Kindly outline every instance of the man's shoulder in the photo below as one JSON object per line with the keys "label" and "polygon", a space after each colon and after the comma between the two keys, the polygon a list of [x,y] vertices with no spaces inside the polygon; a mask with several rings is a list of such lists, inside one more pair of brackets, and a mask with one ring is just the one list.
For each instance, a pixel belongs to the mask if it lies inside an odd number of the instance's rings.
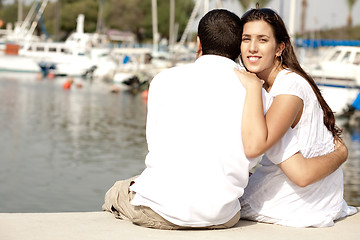
{"label": "man's shoulder", "polygon": [[188,63],[190,64],[185,64],[165,69],[158,73],[155,77],[155,79],[161,78],[174,77],[181,75],[185,75],[194,70],[191,69],[194,69],[194,63]]}
{"label": "man's shoulder", "polygon": [[194,68],[194,62],[190,63],[189,63],[178,65],[175,66],[164,70],[161,72],[169,73],[176,72],[180,72],[187,71],[193,68]]}

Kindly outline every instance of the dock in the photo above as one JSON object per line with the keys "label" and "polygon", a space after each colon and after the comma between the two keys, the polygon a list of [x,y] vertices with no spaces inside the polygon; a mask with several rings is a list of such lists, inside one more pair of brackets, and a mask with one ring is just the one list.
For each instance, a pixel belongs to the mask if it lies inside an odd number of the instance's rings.
{"label": "dock", "polygon": [[233,228],[222,230],[159,230],[146,228],[134,225],[130,222],[117,219],[109,212],[64,212],[60,213],[0,213],[0,240],[7,240],[104,240],[134,240],[150,239],[169,240],[214,240],[235,239],[264,240],[268,239],[281,240],[289,239],[294,240],[314,239],[319,240],[323,239],[330,240],[352,240],[359,239],[360,233],[360,213],[353,215],[341,220],[337,221],[334,226],[325,228],[297,228],[287,227],[270,224],[258,223],[250,221],[240,220]]}

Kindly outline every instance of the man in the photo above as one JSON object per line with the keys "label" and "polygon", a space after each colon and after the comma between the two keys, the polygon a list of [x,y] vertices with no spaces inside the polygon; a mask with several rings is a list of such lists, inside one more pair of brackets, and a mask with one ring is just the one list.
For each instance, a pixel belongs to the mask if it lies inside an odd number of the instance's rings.
{"label": "man", "polygon": [[[118,218],[125,219],[142,226],[163,229],[214,228],[226,228],[234,226],[240,218],[240,207],[239,200],[248,181],[248,171],[256,165],[256,159],[247,159],[243,151],[241,136],[241,120],[245,91],[233,70],[237,65],[234,60],[240,55],[240,18],[226,10],[213,10],[206,14],[199,22],[197,44],[197,59],[194,63],[165,70],[156,76],[151,83],[148,100],[148,111],[146,132],[149,152],[145,160],[146,168],[140,176],[117,182],[106,194],[103,209],[114,213]],[[276,150],[268,155],[285,160],[299,150],[293,136],[290,131],[276,146]],[[343,153],[342,158],[330,159],[340,165],[346,157]]]}

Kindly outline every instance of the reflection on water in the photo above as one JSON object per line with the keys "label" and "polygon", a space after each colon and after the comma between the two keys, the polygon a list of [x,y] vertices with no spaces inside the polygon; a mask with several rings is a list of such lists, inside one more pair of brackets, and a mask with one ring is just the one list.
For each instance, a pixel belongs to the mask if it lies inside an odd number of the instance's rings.
{"label": "reflection on water", "polygon": [[[116,180],[123,179],[139,174],[144,168],[144,158],[147,152],[145,133],[146,105],[139,94],[135,96],[124,92],[113,94],[109,93],[109,87],[96,82],[83,82],[83,88],[73,88],[69,91],[63,90],[61,86],[63,79],[49,80],[36,80],[34,75],[5,75],[0,73],[0,182],[0,212],[47,212],[70,211],[100,211],[104,196],[106,191]],[[343,165],[345,180],[345,197],[349,204],[360,206],[360,131],[351,130],[345,134],[345,139],[350,151],[350,159]]]}
{"label": "reflection on water", "polygon": [[33,76],[20,77],[0,77],[0,166],[0,212],[40,212],[63,211],[89,211],[100,210],[105,192],[117,179],[126,178],[140,173],[144,167],[144,157],[146,153],[145,132],[145,123],[146,107],[139,97],[124,93],[116,94],[110,94],[107,86],[103,86],[95,83],[91,84],[85,82],[83,88],[79,89],[74,88],[69,91],[62,90],[61,80],[48,80],[36,81]]}
{"label": "reflection on water", "polygon": [[344,197],[347,201],[349,205],[360,206],[360,129],[347,129],[347,132],[343,135],[349,149],[349,157],[347,161],[343,164],[344,178]]}

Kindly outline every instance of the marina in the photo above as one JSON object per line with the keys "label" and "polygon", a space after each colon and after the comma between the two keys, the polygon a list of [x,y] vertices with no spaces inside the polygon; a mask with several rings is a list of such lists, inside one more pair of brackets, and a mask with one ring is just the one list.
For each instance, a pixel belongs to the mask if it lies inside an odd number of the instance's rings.
{"label": "marina", "polygon": [[[235,238],[239,236],[255,239],[265,239],[276,235],[278,239],[298,238],[355,239],[358,235],[359,214],[337,221],[333,228],[290,228],[241,220],[231,229],[215,231],[162,231],[140,228],[128,222],[115,219],[111,214],[101,211],[105,193],[116,181],[138,175],[144,170],[147,147],[145,131],[147,108],[147,89],[154,75],[167,68],[195,61],[195,42],[188,42],[192,26],[204,6],[204,12],[209,11],[209,0],[193,0],[193,9],[180,39],[176,35],[179,27],[175,20],[175,1],[170,1],[169,35],[161,39],[158,25],[156,0],[151,1],[152,13],[152,42],[146,38],[147,44],[137,44],[136,39],[140,33],[123,32],[112,29],[113,36],[102,34],[98,27],[103,19],[102,13],[105,1],[100,1],[98,12],[96,33],[86,33],[84,29],[87,23],[83,13],[78,14],[74,31],[61,41],[35,37],[36,27],[40,23],[46,6],[54,1],[35,1],[23,22],[12,30],[1,30],[0,49],[0,159],[0,238],[13,239],[70,239],[114,239],[120,236],[125,239],[157,238],[192,239],[214,239]],[[360,43],[355,46],[335,46],[311,49],[300,46],[297,50],[304,68],[315,80],[328,104],[335,113],[337,123],[343,130],[343,138],[349,150],[348,160],[341,166],[344,174],[344,198],[350,206],[360,207]],[[291,4],[290,21],[295,19],[295,0]],[[289,28],[290,35],[295,36],[294,21]],[[222,7],[222,1],[216,1],[217,8]]]}
{"label": "marina", "polygon": [[[0,184],[0,212],[17,213],[75,212],[100,211],[106,190],[116,181],[140,174],[145,167],[144,162],[147,151],[145,135],[146,101],[140,93],[133,94],[128,91],[120,91],[115,94],[110,92],[110,84],[94,80],[74,79],[74,84],[70,90],[64,90],[62,86],[66,79],[60,77],[52,79],[44,78],[38,79],[36,74],[4,73],[0,71],[0,128],[2,133],[0,137],[0,180],[4,184]],[[344,128],[344,138],[349,150],[349,158],[342,166],[344,173],[344,196],[349,205],[360,206],[360,128]],[[346,126],[347,119],[338,119],[339,126]],[[75,86],[81,84],[81,88]]]}

